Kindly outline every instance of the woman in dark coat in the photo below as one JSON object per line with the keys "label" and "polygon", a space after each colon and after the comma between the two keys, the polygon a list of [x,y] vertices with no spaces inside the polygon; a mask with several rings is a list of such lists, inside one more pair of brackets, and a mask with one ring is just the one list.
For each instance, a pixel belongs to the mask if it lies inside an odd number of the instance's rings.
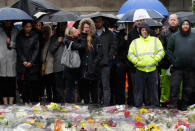
{"label": "woman in dark coat", "polygon": [[39,91],[37,88],[38,86],[38,82],[40,70],[39,64],[40,66],[39,51],[39,38],[38,34],[34,31],[32,31],[32,22],[30,21],[24,21],[22,25],[23,28],[19,33],[16,38],[16,44],[17,62],[16,61],[17,78],[18,80],[21,85],[22,90],[21,94],[22,93],[23,100],[25,104],[33,104],[30,102],[36,102],[38,101],[38,97]]}
{"label": "woman in dark coat", "polygon": [[[77,81],[80,77],[80,68],[71,68],[65,67],[64,71],[64,75],[66,83],[66,88],[65,101],[69,103],[73,103],[75,101],[74,98],[75,98],[74,93],[75,89],[75,85],[76,79]],[[78,39],[78,30],[77,32],[76,28],[72,27],[68,27],[65,32],[65,38],[64,43],[67,48],[69,47],[70,43],[72,43],[71,50],[78,50],[80,52],[85,51],[86,45],[86,43],[81,41],[81,40]]]}
{"label": "woman in dark coat", "polygon": [[82,19],[79,24],[79,29],[81,33],[81,34],[80,38],[83,43],[86,43],[86,47],[84,51],[80,53],[81,57],[81,78],[79,82],[80,94],[81,100],[82,98],[84,99],[84,103],[87,104],[90,102],[90,95],[91,93],[91,97],[92,103],[97,103],[98,101],[97,85],[99,70],[98,72],[99,63],[102,58],[103,54],[102,53],[102,46],[99,39],[96,35],[96,31],[94,22],[90,19],[88,18],[84,18],[86,19]]}

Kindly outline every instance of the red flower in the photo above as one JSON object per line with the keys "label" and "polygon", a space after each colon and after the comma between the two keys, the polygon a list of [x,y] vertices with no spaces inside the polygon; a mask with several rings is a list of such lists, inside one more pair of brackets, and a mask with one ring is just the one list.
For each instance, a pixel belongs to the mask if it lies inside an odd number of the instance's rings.
{"label": "red flower", "polygon": [[141,127],[145,127],[145,124],[140,122],[135,122],[135,126]]}
{"label": "red flower", "polygon": [[125,111],[124,114],[125,117],[127,117],[131,114],[130,113],[129,111]]}

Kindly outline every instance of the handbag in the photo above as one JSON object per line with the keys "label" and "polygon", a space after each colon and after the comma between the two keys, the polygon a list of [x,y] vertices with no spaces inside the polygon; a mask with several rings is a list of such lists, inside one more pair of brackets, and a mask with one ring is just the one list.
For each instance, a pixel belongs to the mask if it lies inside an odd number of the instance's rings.
{"label": "handbag", "polygon": [[45,75],[46,66],[45,65],[48,54],[49,50],[49,48],[47,48],[47,50],[44,61],[42,64],[41,71],[42,75]]}
{"label": "handbag", "polygon": [[72,68],[79,68],[81,64],[81,62],[78,50],[71,50],[71,48],[73,41],[71,41],[68,47],[69,48],[65,47],[67,46],[65,45],[61,60],[61,64],[65,66],[65,67]]}

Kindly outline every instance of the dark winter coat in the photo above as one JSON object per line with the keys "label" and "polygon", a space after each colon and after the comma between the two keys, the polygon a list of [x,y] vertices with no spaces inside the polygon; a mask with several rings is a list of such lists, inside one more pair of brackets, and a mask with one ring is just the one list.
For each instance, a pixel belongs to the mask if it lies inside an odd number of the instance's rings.
{"label": "dark winter coat", "polygon": [[[92,46],[91,50],[84,49],[86,50],[84,51],[82,51],[81,54],[81,73],[83,78],[93,80],[97,78],[99,73],[100,60],[101,61],[103,57],[102,49],[102,45],[98,37],[95,35],[94,37],[93,35]],[[82,33],[80,37],[80,38],[82,42],[83,43],[87,43],[87,34]]]}
{"label": "dark winter coat", "polygon": [[102,42],[103,57],[100,63],[102,67],[103,66],[109,66],[112,60],[113,56],[116,56],[117,44],[117,42],[113,33],[106,28],[105,27],[105,31],[103,31],[103,33],[99,36],[98,36],[100,40],[101,44]]}
{"label": "dark winter coat", "polygon": [[[71,42],[73,42],[71,48],[71,50],[78,50],[80,52],[84,52],[86,48],[86,41],[81,41],[81,39],[74,38],[70,37],[66,37],[64,40],[63,44],[68,48]],[[79,79],[81,74],[80,73],[81,69],[80,71],[80,68],[76,68],[74,69],[65,67],[64,71],[64,75],[65,79],[69,79],[74,80]]]}
{"label": "dark winter coat", "polygon": [[[195,50],[195,34],[191,32],[191,27],[190,25],[190,30],[186,33],[185,33],[181,30],[181,26],[180,25],[180,31],[179,31],[171,36],[168,42],[167,50],[167,54],[170,61],[176,69],[177,68],[182,68],[180,69],[187,68],[195,68],[195,53],[194,48]],[[183,20],[181,24],[182,25],[183,21],[184,22]],[[188,19],[187,21],[189,22]]]}
{"label": "dark winter coat", "polygon": [[58,37],[55,33],[55,35],[51,37],[50,43],[49,50],[52,54],[54,57],[54,64],[53,66],[54,72],[60,72],[64,70],[64,67],[61,63],[61,59],[64,49],[65,45],[64,45],[62,41],[62,43],[58,43]]}
{"label": "dark winter coat", "polygon": [[120,62],[126,64],[129,62],[127,58],[128,51],[129,47],[129,45],[128,41],[124,39],[124,38],[126,34],[124,31],[125,30],[121,30],[117,35],[117,44],[118,42],[117,47],[117,56],[116,57],[119,63]]}
{"label": "dark winter coat", "polygon": [[[17,36],[16,39],[16,46],[17,60],[16,69],[19,74],[25,73],[28,74],[35,74],[40,72],[40,66],[39,49],[40,51],[39,42],[39,37],[37,33],[33,31],[30,32],[30,36],[26,37],[23,30],[21,30]],[[26,61],[32,63],[32,67],[28,68],[26,68],[22,63]]]}
{"label": "dark winter coat", "polygon": [[[159,39],[160,39],[163,45],[163,46],[165,53],[167,53],[167,49],[168,41],[171,36],[178,31],[178,28],[177,28],[174,30],[169,27],[168,29],[162,32]],[[169,60],[168,59],[167,55],[165,54],[164,58],[162,60],[159,64],[159,67],[164,69],[168,69],[171,64]]]}

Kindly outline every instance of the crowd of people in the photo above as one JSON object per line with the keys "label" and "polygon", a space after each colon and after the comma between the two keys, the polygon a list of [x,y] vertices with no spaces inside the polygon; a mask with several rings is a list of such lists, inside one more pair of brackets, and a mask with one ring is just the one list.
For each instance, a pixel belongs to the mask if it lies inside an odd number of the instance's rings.
{"label": "crowd of people", "polygon": [[[106,106],[117,104],[128,104],[129,106],[142,107],[143,105],[154,108],[158,108],[163,105],[159,103],[164,92],[171,100],[164,106],[177,109],[186,110],[187,106],[194,104],[195,82],[195,53],[193,50],[195,46],[195,34],[191,32],[191,25],[190,21],[185,19],[179,22],[177,15],[173,14],[169,16],[168,22],[169,26],[165,28],[163,25],[159,26],[149,27],[146,23],[144,19],[139,19],[132,23],[126,23],[126,28],[121,30],[112,30],[105,26],[103,17],[85,18],[80,21],[78,27],[67,27],[67,22],[60,22],[56,26],[35,21],[23,21],[21,31],[15,28],[12,21],[3,21],[0,28],[0,79],[2,103],[7,105],[17,103],[16,94],[20,95],[22,103],[28,105],[34,103],[43,101],[47,102],[68,103],[77,103],[82,102],[85,104],[99,104]],[[69,46],[72,43],[71,49],[79,52],[81,63],[80,68],[68,68],[61,64],[61,60],[64,48]],[[160,76],[170,71],[171,74],[170,81],[166,89],[162,89],[161,84],[165,84],[161,80]],[[128,80],[128,98],[127,103],[125,94],[126,82]],[[182,98],[179,100],[180,89],[182,86]]]}

